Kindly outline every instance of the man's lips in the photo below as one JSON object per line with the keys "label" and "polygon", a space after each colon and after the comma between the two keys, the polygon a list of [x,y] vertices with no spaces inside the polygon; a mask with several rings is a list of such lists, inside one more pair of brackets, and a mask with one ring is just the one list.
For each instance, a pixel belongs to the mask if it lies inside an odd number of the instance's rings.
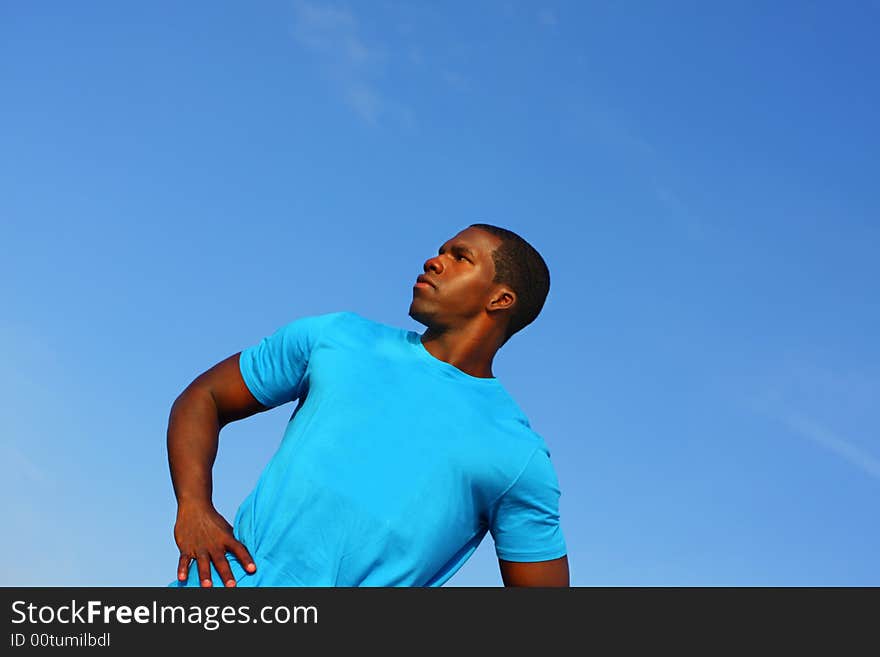
{"label": "man's lips", "polygon": [[416,282],[413,287],[416,288],[436,288],[433,282],[425,276],[419,276]]}

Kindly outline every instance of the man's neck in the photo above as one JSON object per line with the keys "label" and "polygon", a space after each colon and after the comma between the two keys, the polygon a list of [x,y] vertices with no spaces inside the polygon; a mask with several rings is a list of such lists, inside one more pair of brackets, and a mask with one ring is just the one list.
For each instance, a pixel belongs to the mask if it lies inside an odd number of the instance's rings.
{"label": "man's neck", "polygon": [[449,330],[439,331],[429,328],[419,338],[427,351],[436,358],[450,364],[472,376],[480,378],[494,378],[492,371],[492,364],[497,348],[492,346],[492,341],[487,339],[485,332],[461,330]]}

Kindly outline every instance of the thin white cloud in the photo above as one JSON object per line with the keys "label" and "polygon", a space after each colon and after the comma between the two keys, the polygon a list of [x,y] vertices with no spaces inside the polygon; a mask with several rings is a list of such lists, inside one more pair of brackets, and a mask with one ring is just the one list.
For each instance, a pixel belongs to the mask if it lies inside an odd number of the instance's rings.
{"label": "thin white cloud", "polygon": [[548,26],[555,26],[558,21],[555,13],[552,9],[546,8],[542,8],[538,13],[538,20],[541,25]]}
{"label": "thin white cloud", "polygon": [[732,398],[738,398],[742,408],[785,426],[793,435],[818,446],[844,460],[876,479],[880,479],[880,436],[876,436],[877,418],[877,403],[880,379],[874,371],[861,365],[822,361],[826,354],[791,350],[781,353],[777,359],[755,361],[756,369],[744,377],[731,381],[731,388],[725,392]]}
{"label": "thin white cloud", "polygon": [[349,66],[357,67],[367,62],[371,56],[371,51],[358,36],[356,19],[351,11],[313,4],[303,0],[299,0],[294,4],[295,16],[294,34],[299,44]]}
{"label": "thin white cloud", "polygon": [[9,441],[5,441],[0,444],[0,460],[3,464],[4,479],[11,480],[16,474],[28,479],[32,484],[47,485],[52,479],[47,470],[37,464],[16,445]]}
{"label": "thin white cloud", "polygon": [[421,49],[417,46],[411,46],[408,53],[408,58],[410,63],[416,66],[422,66],[425,62],[425,58],[423,54]]}
{"label": "thin white cloud", "polygon": [[669,182],[674,175],[675,169],[649,141],[636,133],[617,112],[602,107],[594,100],[573,103],[569,116],[569,129],[574,136],[583,137],[603,143],[614,153],[631,164],[631,170],[642,178],[657,202],[668,210],[674,221],[691,237],[700,237],[705,233],[703,223]]}
{"label": "thin white cloud", "polygon": [[356,15],[350,9],[319,4],[303,0],[295,0],[294,5],[294,37],[297,43],[315,57],[337,87],[344,102],[363,120],[375,126],[382,116],[387,116],[409,127],[414,126],[414,117],[410,109],[382,92],[373,79],[382,73],[388,57],[386,50],[379,44],[369,43],[363,38]]}
{"label": "thin white cloud", "polygon": [[469,82],[465,76],[455,71],[445,69],[441,71],[441,76],[445,83],[451,87],[459,91],[465,90],[468,86]]}
{"label": "thin white cloud", "polygon": [[666,186],[655,181],[654,186],[657,197],[660,201],[672,209],[679,210],[684,207],[675,192]]}
{"label": "thin white cloud", "polygon": [[785,425],[799,436],[817,444],[851,463],[873,477],[880,479],[880,459],[811,419],[797,412],[787,411],[780,418]]}
{"label": "thin white cloud", "polygon": [[366,84],[358,83],[353,83],[345,89],[345,102],[358,113],[363,119],[372,124],[376,124],[379,116],[382,111],[383,102],[380,96],[373,88]]}

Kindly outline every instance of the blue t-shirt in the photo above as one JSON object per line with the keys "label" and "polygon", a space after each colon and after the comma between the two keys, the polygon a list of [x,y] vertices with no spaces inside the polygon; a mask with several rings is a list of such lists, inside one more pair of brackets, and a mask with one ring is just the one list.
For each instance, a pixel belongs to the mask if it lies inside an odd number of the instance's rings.
{"label": "blue t-shirt", "polygon": [[[375,322],[349,311],[298,318],[240,353],[241,376],[256,399],[269,408],[299,399],[278,449],[236,514],[233,533],[249,550],[257,565],[257,573],[247,574],[232,553],[227,555],[238,586],[441,586],[469,559],[488,531],[492,534],[499,559],[527,562],[555,559],[567,554],[558,511],[560,491],[547,446],[498,379],[474,377],[429,353],[417,333]],[[170,586],[199,586],[198,570],[192,561],[188,581]],[[213,586],[224,586],[212,564]]]}

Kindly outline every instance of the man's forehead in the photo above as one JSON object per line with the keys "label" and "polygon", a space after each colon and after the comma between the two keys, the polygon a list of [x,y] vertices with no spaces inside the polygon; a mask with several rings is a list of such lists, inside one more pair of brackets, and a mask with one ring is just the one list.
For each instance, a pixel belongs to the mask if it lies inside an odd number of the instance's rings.
{"label": "man's forehead", "polygon": [[465,247],[477,252],[489,253],[495,249],[500,238],[486,232],[477,228],[467,228],[449,239],[445,244],[450,247],[455,246]]}

